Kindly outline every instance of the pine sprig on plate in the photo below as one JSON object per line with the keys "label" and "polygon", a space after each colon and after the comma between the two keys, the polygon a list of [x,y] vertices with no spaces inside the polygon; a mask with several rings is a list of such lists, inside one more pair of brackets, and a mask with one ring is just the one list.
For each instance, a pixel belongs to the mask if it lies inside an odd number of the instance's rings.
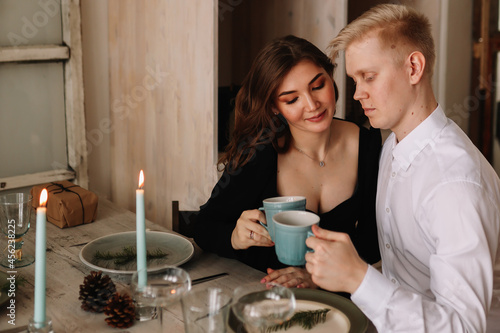
{"label": "pine sprig on plate", "polygon": [[[115,265],[119,266],[128,264],[136,260],[137,256],[136,248],[132,246],[128,246],[123,248],[120,252],[111,253],[110,251],[104,252],[96,251],[93,259],[97,261],[102,260],[108,261],[113,260]],[[166,258],[168,254],[164,252],[160,249],[157,249],[152,252],[148,250],[146,254],[147,260],[160,259]]]}
{"label": "pine sprig on plate", "polygon": [[280,330],[286,330],[295,325],[301,325],[303,329],[307,330],[311,329],[318,324],[326,322],[326,316],[330,309],[325,309],[306,311],[300,311],[295,313],[292,318],[286,321],[281,324],[272,326],[267,328],[267,332],[276,332]]}

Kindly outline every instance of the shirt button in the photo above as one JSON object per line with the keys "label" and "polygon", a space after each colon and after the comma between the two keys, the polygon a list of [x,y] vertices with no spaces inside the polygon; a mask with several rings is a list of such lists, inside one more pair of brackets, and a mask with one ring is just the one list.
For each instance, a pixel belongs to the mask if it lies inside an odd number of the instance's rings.
{"label": "shirt button", "polygon": [[396,280],[393,278],[392,277],[391,282],[394,284],[396,284]]}
{"label": "shirt button", "polygon": [[387,249],[390,249],[391,247],[389,243],[385,243],[387,244],[385,245]]}
{"label": "shirt button", "polygon": [[392,178],[396,177],[396,172],[392,172],[391,177],[392,175]]}
{"label": "shirt button", "polygon": [[390,213],[390,208],[387,207],[386,210],[387,213]]}

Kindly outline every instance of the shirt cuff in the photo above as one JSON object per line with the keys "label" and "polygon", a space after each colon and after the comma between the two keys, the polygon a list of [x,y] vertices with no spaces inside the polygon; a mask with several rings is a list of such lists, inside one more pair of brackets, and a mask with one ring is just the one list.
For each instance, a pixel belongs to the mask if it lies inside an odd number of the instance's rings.
{"label": "shirt cuff", "polygon": [[351,295],[351,299],[370,320],[375,321],[376,317],[382,314],[385,310],[390,299],[397,287],[397,286],[393,284],[381,273],[370,265],[369,264],[367,272],[362,282],[356,291]]}

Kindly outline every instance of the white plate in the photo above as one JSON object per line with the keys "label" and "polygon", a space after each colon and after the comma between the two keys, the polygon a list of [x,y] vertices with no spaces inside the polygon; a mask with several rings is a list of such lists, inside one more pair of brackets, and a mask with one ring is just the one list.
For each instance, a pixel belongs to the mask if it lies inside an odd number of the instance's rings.
{"label": "white plate", "polygon": [[[79,256],[82,262],[88,266],[96,270],[100,270],[104,272],[120,274],[133,274],[136,270],[136,260],[133,261],[129,264],[116,266],[112,260],[95,260],[94,256],[97,251],[114,253],[122,251],[126,247],[136,247],[136,231],[124,232],[98,238],[84,246],[80,252]],[[194,252],[194,247],[190,241],[180,236],[173,234],[164,232],[146,231],[146,250],[152,252],[158,249],[167,254],[166,258],[149,260],[147,263],[148,271],[156,271],[168,266],[178,266],[190,260]]]}
{"label": "white plate", "polygon": [[[293,326],[285,331],[279,331],[277,332],[294,333],[308,332],[313,333],[362,333],[366,332],[368,325],[368,320],[358,307],[348,299],[333,293],[319,290],[305,289],[292,289],[296,298],[296,311],[317,310],[327,308],[331,310],[327,313],[325,322],[317,325],[310,330],[305,331],[301,326]],[[229,325],[233,332],[247,332],[232,313],[230,314]]]}
{"label": "white plate", "polygon": [[[325,309],[330,309],[326,316],[325,322],[317,325],[310,331],[316,333],[329,333],[333,332],[338,333],[348,333],[351,326],[350,321],[346,315],[341,311],[330,305],[313,301],[306,300],[302,300],[298,299],[296,302],[296,308],[295,312],[304,311],[311,311]],[[293,326],[287,330],[286,329],[287,333],[299,333],[305,330],[300,326]]]}
{"label": "white plate", "polygon": [[[321,333],[326,332],[365,333],[368,327],[368,319],[362,312],[353,302],[346,298],[330,292],[318,290],[304,289],[293,289],[297,302],[298,307],[311,307],[315,309],[328,308],[332,309],[327,315],[326,322],[318,325],[308,332]],[[290,329],[288,333],[295,332]],[[301,332],[304,330],[300,330],[296,332]]]}

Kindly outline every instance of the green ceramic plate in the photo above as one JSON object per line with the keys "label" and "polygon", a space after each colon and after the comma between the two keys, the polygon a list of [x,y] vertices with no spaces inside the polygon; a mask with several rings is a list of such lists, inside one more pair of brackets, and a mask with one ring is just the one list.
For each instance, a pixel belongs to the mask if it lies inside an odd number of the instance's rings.
{"label": "green ceramic plate", "polygon": [[[109,273],[122,274],[133,274],[136,270],[136,261],[132,260],[129,264],[122,265],[117,265],[111,260],[96,260],[95,257],[96,252],[108,252],[112,254],[122,251],[127,247],[136,247],[136,231],[119,233],[106,236],[96,239],[82,248],[79,255],[82,262],[93,269]],[[152,271],[159,270],[168,266],[178,266],[186,262],[193,256],[194,248],[190,241],[180,236],[173,234],[164,232],[146,231],[146,244],[147,251],[153,252],[159,250],[166,254],[166,258],[148,260],[148,271]]]}
{"label": "green ceramic plate", "polygon": [[[324,291],[307,289],[293,289],[296,298],[297,306],[297,311],[316,310],[326,308],[330,308],[325,322],[316,326],[313,329],[306,331],[312,333],[362,333],[366,332],[368,325],[368,319],[355,304],[348,299],[335,294]],[[235,332],[246,332],[241,323],[237,320],[235,316],[231,313],[229,320],[229,327]],[[303,328],[299,326],[293,326],[285,331],[279,331],[277,332],[291,333],[304,332]]]}

